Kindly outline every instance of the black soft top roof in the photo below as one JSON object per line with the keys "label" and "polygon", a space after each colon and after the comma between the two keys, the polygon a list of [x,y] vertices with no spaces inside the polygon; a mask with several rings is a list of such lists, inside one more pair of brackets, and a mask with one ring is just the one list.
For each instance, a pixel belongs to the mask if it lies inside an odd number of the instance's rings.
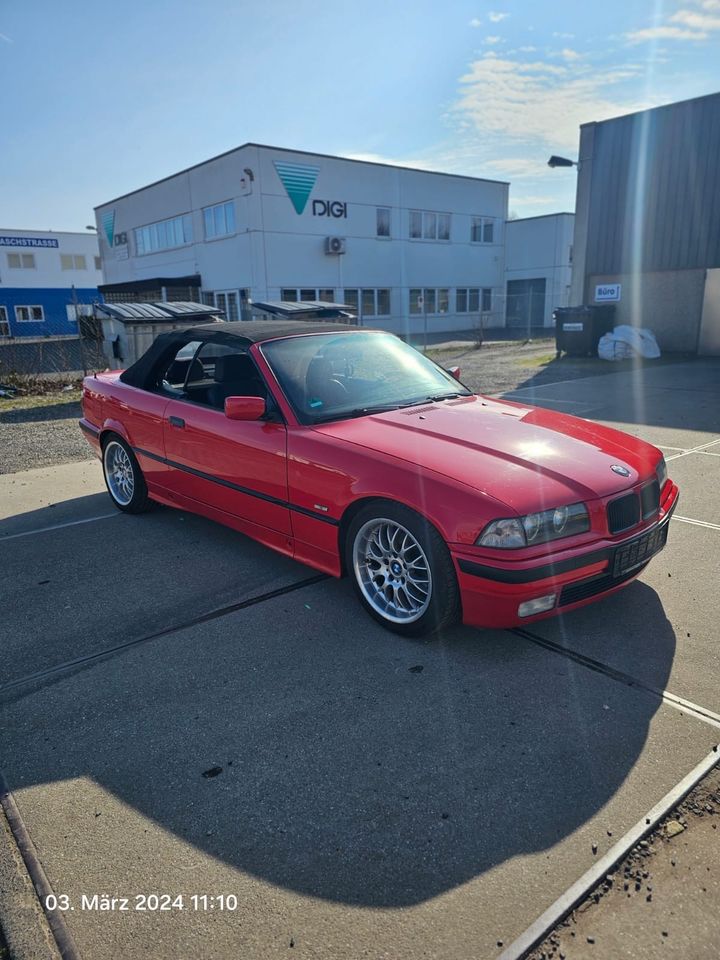
{"label": "black soft top roof", "polygon": [[287,336],[323,333],[355,332],[359,329],[366,331],[371,328],[359,328],[353,325],[322,322],[316,323],[297,321],[270,320],[266,321],[242,321],[209,323],[175,330],[159,335],[144,354],[120,375],[120,380],[127,384],[144,389],[148,387],[151,375],[162,358],[169,360],[182,346],[195,340],[207,342],[244,343],[255,343]]}

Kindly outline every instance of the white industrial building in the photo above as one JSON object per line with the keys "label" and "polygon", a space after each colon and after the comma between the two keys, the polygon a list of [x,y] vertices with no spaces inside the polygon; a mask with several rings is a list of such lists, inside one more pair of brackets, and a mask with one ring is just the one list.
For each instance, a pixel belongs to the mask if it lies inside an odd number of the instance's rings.
{"label": "white industrial building", "polygon": [[552,312],[555,307],[570,306],[574,217],[573,213],[559,213],[507,221],[506,229],[506,326],[527,329],[553,326]]}
{"label": "white industrial building", "polygon": [[503,326],[505,302],[505,239],[508,199],[508,183],[306,153],[250,143],[95,208],[104,271],[103,295],[108,302],[176,300],[204,302],[222,309],[228,319],[250,317],[253,301],[294,300],[341,302],[356,308],[361,322],[403,333],[421,330],[426,319],[431,331],[470,329],[482,319],[485,327]]}

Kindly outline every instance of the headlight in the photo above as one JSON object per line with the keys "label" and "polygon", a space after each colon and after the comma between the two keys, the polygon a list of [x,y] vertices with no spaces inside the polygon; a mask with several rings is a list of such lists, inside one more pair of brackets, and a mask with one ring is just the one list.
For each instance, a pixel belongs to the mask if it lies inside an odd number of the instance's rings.
{"label": "headlight", "polygon": [[668,478],[666,462],[663,455],[656,469],[656,473],[661,493]]}
{"label": "headlight", "polygon": [[590,529],[589,515],[585,504],[577,503],[536,513],[529,514],[523,517],[495,520],[488,525],[476,541],[476,545],[509,549],[533,545],[586,532]]}

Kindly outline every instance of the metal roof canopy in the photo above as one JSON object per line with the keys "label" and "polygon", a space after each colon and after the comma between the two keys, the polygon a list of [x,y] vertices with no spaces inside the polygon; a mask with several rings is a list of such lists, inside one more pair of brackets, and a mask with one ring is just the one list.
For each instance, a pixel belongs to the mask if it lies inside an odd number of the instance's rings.
{"label": "metal roof canopy", "polygon": [[173,302],[160,302],[136,303],[132,302],[122,303],[96,303],[96,310],[125,324],[161,322],[165,323],[177,320],[193,322],[211,322],[223,314],[222,310],[208,305],[185,301]]}
{"label": "metal roof canopy", "polygon": [[281,318],[293,318],[303,316],[314,318],[332,318],[340,316],[356,317],[355,310],[350,306],[345,304],[325,301],[252,301],[251,305],[253,309]]}

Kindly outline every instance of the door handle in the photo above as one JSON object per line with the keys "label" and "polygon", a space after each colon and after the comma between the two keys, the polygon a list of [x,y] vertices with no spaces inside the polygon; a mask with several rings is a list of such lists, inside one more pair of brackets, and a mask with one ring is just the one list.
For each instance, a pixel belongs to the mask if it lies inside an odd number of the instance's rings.
{"label": "door handle", "polygon": [[169,416],[168,420],[170,425],[176,428],[183,429],[185,426],[185,420],[179,417],[173,416]]}

